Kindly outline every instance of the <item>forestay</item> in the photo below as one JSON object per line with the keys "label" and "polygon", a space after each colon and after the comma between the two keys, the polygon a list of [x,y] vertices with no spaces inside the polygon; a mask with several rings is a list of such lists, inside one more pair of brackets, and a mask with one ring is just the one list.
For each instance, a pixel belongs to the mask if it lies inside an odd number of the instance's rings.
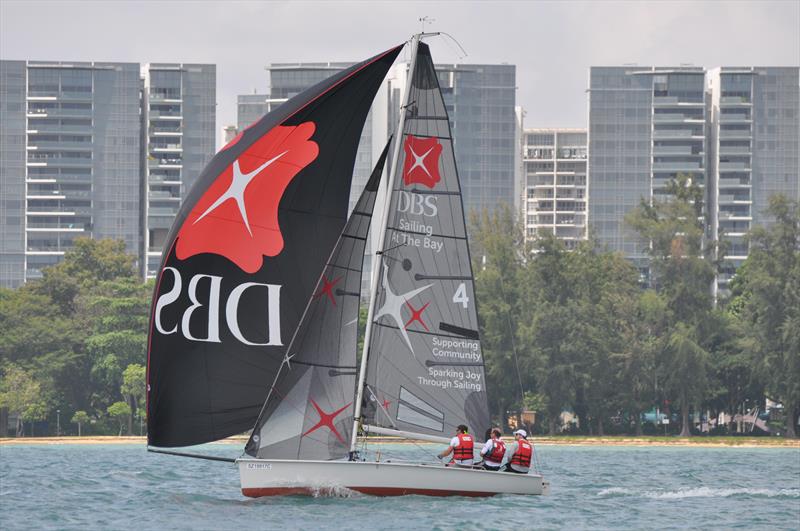
{"label": "forestay", "polygon": [[398,158],[385,235],[369,347],[363,417],[367,424],[432,435],[450,435],[457,425],[464,423],[473,431],[482,431],[489,426],[484,363],[479,336],[473,277],[468,246],[461,193],[454,155],[449,120],[428,46],[420,42],[405,110],[406,116],[401,139],[402,149]]}
{"label": "forestay", "polygon": [[353,422],[353,406],[356,372],[356,352],[362,271],[365,247],[377,191],[388,149],[387,144],[340,237],[310,300],[266,404],[246,447],[246,453],[259,458],[292,459],[335,459],[348,455]]}

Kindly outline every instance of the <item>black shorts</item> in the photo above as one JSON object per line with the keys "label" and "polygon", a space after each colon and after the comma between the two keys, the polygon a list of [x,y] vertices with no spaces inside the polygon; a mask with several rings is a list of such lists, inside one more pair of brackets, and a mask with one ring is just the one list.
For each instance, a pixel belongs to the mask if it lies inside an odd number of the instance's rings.
{"label": "black shorts", "polygon": [[494,471],[500,471],[501,467],[502,466],[492,466],[485,463],[484,462],[483,467],[485,470]]}

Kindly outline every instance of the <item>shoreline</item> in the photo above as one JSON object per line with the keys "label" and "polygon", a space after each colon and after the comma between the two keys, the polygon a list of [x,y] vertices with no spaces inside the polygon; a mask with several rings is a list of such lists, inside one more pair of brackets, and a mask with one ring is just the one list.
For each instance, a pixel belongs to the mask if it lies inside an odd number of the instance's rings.
{"label": "shoreline", "polygon": [[[791,448],[800,449],[800,439],[786,439],[774,437],[697,437],[687,438],[646,436],[642,437],[622,436],[597,437],[585,436],[544,437],[530,438],[535,445],[548,446],[618,446],[641,447],[720,447],[743,448]],[[146,437],[138,436],[70,436],[66,437],[38,437],[0,438],[0,446],[33,445],[92,445],[137,444],[146,445]],[[369,437],[372,443],[416,444],[409,441],[393,437]],[[240,435],[227,438],[209,444],[237,444],[243,446],[247,441],[247,436]],[[504,440],[511,441],[507,436]]]}

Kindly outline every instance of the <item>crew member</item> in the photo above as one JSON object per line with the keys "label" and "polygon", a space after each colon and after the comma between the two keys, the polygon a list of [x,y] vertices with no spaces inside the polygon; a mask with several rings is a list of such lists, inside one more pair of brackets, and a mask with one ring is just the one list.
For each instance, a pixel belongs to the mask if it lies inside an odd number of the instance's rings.
{"label": "crew member", "polygon": [[510,457],[504,471],[518,473],[527,474],[530,468],[533,451],[533,447],[527,440],[527,431],[520,429],[514,432],[515,441],[509,449],[509,453]]}
{"label": "crew member", "polygon": [[461,466],[467,466],[471,467],[473,464],[473,457],[474,441],[472,436],[468,434],[468,427],[462,424],[456,428],[456,435],[451,440],[448,448],[437,456],[440,460],[449,455],[453,455],[451,462],[447,464],[449,466],[453,464]]}
{"label": "crew member", "polygon": [[483,468],[492,471],[499,471],[506,451],[505,445],[501,438],[501,433],[499,429],[495,428],[490,431],[490,434],[480,453],[483,459]]}

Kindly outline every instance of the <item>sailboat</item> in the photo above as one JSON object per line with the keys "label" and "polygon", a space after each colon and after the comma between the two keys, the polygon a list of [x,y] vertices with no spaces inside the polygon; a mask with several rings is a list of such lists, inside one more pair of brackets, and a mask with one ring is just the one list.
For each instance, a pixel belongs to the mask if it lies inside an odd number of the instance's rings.
{"label": "sailboat", "polygon": [[[411,40],[407,83],[396,135],[384,149],[351,215],[347,216],[347,197],[359,135],[374,95],[403,44],[352,67],[296,96],[249,128],[216,155],[192,189],[170,234],[155,292],[148,358],[148,443],[152,449],[200,444],[253,428],[242,457],[236,460],[245,497],[336,492],[342,488],[373,495],[489,496],[502,493],[544,494],[549,486],[540,474],[493,472],[436,463],[366,460],[363,435],[377,434],[448,444],[458,424],[479,432],[490,426],[485,375],[465,220],[449,122],[429,47],[418,33]],[[369,230],[378,235],[361,363],[356,360],[362,270]],[[390,148],[392,152],[387,181],[379,186]],[[382,209],[372,216],[383,188]]]}

